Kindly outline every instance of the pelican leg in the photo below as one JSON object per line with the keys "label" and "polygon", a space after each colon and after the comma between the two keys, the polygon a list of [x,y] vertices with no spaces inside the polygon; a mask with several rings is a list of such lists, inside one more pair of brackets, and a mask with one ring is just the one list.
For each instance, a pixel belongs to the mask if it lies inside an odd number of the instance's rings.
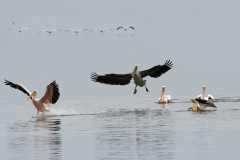
{"label": "pelican leg", "polygon": [[137,92],[136,87],[137,89],[137,84],[134,89],[134,93],[132,94],[136,94]]}
{"label": "pelican leg", "polygon": [[44,116],[42,115],[46,112],[42,112],[41,116]]}
{"label": "pelican leg", "polygon": [[36,118],[38,116],[39,112],[39,110],[36,115]]}
{"label": "pelican leg", "polygon": [[191,106],[190,108],[189,106],[188,111],[193,110]]}
{"label": "pelican leg", "polygon": [[145,88],[147,92],[149,91],[147,87],[146,86],[145,84]]}

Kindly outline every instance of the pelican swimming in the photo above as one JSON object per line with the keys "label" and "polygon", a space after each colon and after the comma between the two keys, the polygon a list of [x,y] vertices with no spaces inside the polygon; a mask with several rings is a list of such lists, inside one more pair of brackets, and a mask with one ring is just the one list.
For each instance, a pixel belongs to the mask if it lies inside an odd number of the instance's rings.
{"label": "pelican swimming", "polygon": [[44,113],[45,112],[50,110],[44,106],[44,104],[49,105],[52,103],[53,104],[55,104],[58,100],[60,96],[58,85],[55,80],[47,86],[46,91],[44,95],[41,99],[36,99],[37,93],[38,93],[37,90],[34,90],[33,93],[32,93],[26,89],[23,85],[11,82],[7,80],[4,81],[5,85],[9,85],[13,88],[17,89],[21,91],[29,96],[28,99],[30,99],[31,98],[33,103],[37,110],[37,112],[36,116],[40,113],[38,112],[42,112],[41,117]]}
{"label": "pelican swimming", "polygon": [[121,27],[122,28],[126,31],[129,27],[130,28],[134,30],[135,28],[131,26],[128,26],[126,27],[121,26],[117,28],[118,31]]}
{"label": "pelican swimming", "polygon": [[193,111],[201,110],[205,110],[206,107],[210,107],[217,108],[215,104],[214,103],[207,100],[199,99],[191,99],[192,103],[192,107],[190,107],[189,106],[188,111],[192,110]]}
{"label": "pelican swimming", "polygon": [[149,76],[154,78],[158,78],[159,77],[173,67],[172,65],[173,65],[171,61],[169,60],[167,60],[164,65],[158,65],[151,68],[147,70],[143,71],[136,71],[138,70],[138,66],[136,65],[132,73],[124,74],[113,74],[97,75],[95,72],[91,73],[91,77],[92,81],[106,84],[115,85],[128,85],[133,77],[135,85],[134,94],[138,91],[136,90],[137,86],[143,87],[144,85],[147,92],[149,91],[146,86],[146,80],[143,80],[144,77]]}
{"label": "pelican swimming", "polygon": [[50,34],[54,31],[59,31],[59,29],[53,29],[49,30],[44,30],[37,32],[39,33],[44,32],[48,32]]}
{"label": "pelican swimming", "polygon": [[32,26],[30,25],[27,27],[25,27],[20,29],[12,28],[7,28],[11,30],[17,30],[15,31],[21,32],[26,29]]}
{"label": "pelican swimming", "polygon": [[202,89],[202,94],[198,95],[195,99],[199,99],[208,100],[212,100],[215,98],[210,94],[209,93],[207,97],[205,97],[205,90],[206,88],[204,84],[202,87],[203,91]]}
{"label": "pelican swimming", "polygon": [[81,29],[74,29],[64,30],[68,32],[69,31],[75,31],[73,32],[77,33],[80,31],[90,30],[88,29],[85,28]]}
{"label": "pelican swimming", "polygon": [[173,100],[172,99],[170,95],[165,95],[165,86],[162,86],[162,91],[160,96],[158,100],[160,104],[161,103],[169,103]]}

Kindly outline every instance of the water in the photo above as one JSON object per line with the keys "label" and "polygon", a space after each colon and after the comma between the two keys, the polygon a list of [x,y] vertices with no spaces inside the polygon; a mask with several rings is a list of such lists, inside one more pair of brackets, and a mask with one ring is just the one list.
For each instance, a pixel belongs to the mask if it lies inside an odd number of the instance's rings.
{"label": "water", "polygon": [[145,97],[141,96],[135,98],[123,97],[100,98],[92,97],[79,97],[79,99],[68,99],[51,106],[51,111],[38,118],[31,118],[36,112],[30,101],[1,101],[2,112],[0,128],[1,156],[5,159],[91,159],[181,159],[236,159],[240,154],[238,151],[240,145],[238,135],[240,134],[239,119],[240,112],[238,95],[233,95],[229,96],[221,96],[215,97],[216,101],[217,109],[208,108],[204,111],[198,112],[186,111],[191,104],[187,97],[178,97],[174,99],[174,103],[167,105],[161,105],[155,102],[155,97],[149,96]]}

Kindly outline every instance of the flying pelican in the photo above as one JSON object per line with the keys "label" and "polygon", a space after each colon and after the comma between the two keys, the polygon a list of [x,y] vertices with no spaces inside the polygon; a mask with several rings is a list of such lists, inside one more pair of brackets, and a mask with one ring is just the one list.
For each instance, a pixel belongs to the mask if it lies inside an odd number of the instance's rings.
{"label": "flying pelican", "polygon": [[17,89],[21,91],[29,96],[28,99],[30,99],[31,98],[33,103],[37,110],[37,112],[36,116],[38,116],[39,112],[42,112],[41,117],[44,113],[45,112],[50,110],[44,106],[44,104],[49,105],[52,103],[53,104],[55,104],[59,98],[60,96],[58,85],[55,80],[47,86],[46,91],[44,95],[41,99],[36,99],[37,93],[38,93],[37,90],[34,90],[33,93],[32,93],[26,89],[23,85],[11,82],[7,80],[4,81],[5,85],[9,85],[13,88]]}
{"label": "flying pelican", "polygon": [[135,85],[134,94],[138,91],[136,90],[137,86],[143,87],[144,85],[146,90],[148,93],[148,90],[146,86],[146,80],[143,80],[144,77],[149,76],[155,78],[159,77],[163,74],[167,72],[172,66],[172,62],[169,60],[167,60],[164,65],[158,65],[151,68],[147,70],[143,71],[137,71],[138,67],[136,64],[132,73],[124,74],[113,74],[97,75],[95,72],[91,73],[91,77],[92,81],[97,82],[113,85],[128,85],[133,77]]}
{"label": "flying pelican", "polygon": [[158,100],[160,104],[161,103],[169,103],[173,100],[172,99],[170,95],[165,95],[165,86],[162,86],[162,91],[160,96]]}
{"label": "flying pelican", "polygon": [[128,26],[126,27],[121,26],[117,28],[118,31],[121,27],[122,28],[126,31],[129,27],[130,28],[134,30],[135,28],[131,26]]}
{"label": "flying pelican", "polygon": [[19,32],[21,32],[26,29],[32,26],[30,25],[27,27],[25,27],[20,29],[12,28],[8,28],[11,30],[15,30]]}
{"label": "flying pelican", "polygon": [[94,31],[97,31],[101,32],[109,30],[113,31],[111,30],[114,30],[109,28],[106,28],[102,29],[94,29]]}
{"label": "flying pelican", "polygon": [[50,34],[54,31],[59,31],[59,29],[53,29],[49,30],[44,30],[37,32],[39,33],[44,32],[48,32]]}
{"label": "flying pelican", "polygon": [[74,29],[64,30],[68,32],[69,31],[75,31],[73,32],[77,33],[80,31],[90,30],[88,29],[82,28],[84,29]]}
{"label": "flying pelican", "polygon": [[197,99],[191,99],[192,103],[193,103],[191,108],[190,106],[188,109],[188,111],[192,110],[193,111],[201,110],[205,110],[206,107],[210,107],[217,108],[214,103],[207,100]]}
{"label": "flying pelican", "polygon": [[204,84],[202,87],[203,91],[202,89],[202,94],[198,95],[195,99],[200,99],[207,100],[211,100],[209,99],[213,100],[215,98],[210,94],[209,93],[207,97],[205,97],[205,88],[206,88]]}

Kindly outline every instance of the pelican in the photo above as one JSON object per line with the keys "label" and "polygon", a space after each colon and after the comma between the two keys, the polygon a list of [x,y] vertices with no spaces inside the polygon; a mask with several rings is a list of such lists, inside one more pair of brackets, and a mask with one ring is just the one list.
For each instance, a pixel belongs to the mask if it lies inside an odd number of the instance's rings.
{"label": "pelican", "polygon": [[173,100],[172,99],[170,95],[165,95],[165,86],[162,86],[162,91],[160,96],[158,100],[160,104],[161,103],[169,103]]}
{"label": "pelican", "polygon": [[55,104],[59,98],[60,96],[58,85],[55,80],[47,86],[46,91],[44,95],[41,99],[36,99],[37,93],[38,93],[37,90],[34,90],[33,93],[32,93],[26,89],[23,85],[11,82],[7,80],[4,81],[5,85],[10,85],[10,87],[17,89],[21,91],[29,96],[27,100],[31,98],[33,103],[37,110],[37,112],[36,116],[38,116],[39,112],[42,112],[41,117],[44,113],[45,112],[50,110],[44,106],[44,104],[49,105],[52,103],[53,104]]}
{"label": "pelican", "polygon": [[54,31],[59,31],[59,29],[53,29],[49,30],[44,30],[37,32],[39,33],[44,32],[48,32],[50,34]]}
{"label": "pelican", "polygon": [[69,31],[75,31],[73,32],[77,33],[80,31],[90,30],[88,29],[85,28],[81,29],[74,29],[64,30],[68,32]]}
{"label": "pelican", "polygon": [[102,29],[94,29],[94,31],[97,31],[101,32],[109,30],[113,31],[111,30],[114,30],[109,28],[106,28]]}
{"label": "pelican", "polygon": [[201,110],[205,110],[206,107],[210,107],[217,108],[214,103],[207,100],[199,99],[191,99],[192,103],[193,103],[191,108],[190,106],[188,109],[188,111],[192,110],[193,111]]}
{"label": "pelican", "polygon": [[136,87],[137,89],[137,86],[143,87],[144,85],[147,92],[149,91],[146,86],[146,80],[143,80],[144,77],[149,76],[155,78],[159,77],[163,74],[167,72],[172,66],[172,62],[169,60],[167,60],[164,65],[157,65],[147,70],[143,71],[136,71],[138,70],[138,66],[136,64],[132,73],[124,74],[113,74],[97,75],[95,72],[91,73],[91,77],[92,81],[97,82],[113,85],[125,85],[129,84],[132,78],[134,79],[135,87],[133,95],[137,93]]}
{"label": "pelican", "polygon": [[19,32],[21,32],[26,29],[32,26],[30,25],[27,27],[25,27],[20,29],[12,28],[8,28],[11,30],[15,30]]}
{"label": "pelican", "polygon": [[198,95],[195,99],[199,99],[208,100],[212,100],[215,98],[210,94],[209,93],[207,97],[205,97],[205,88],[206,88],[204,84],[202,87],[203,91],[202,89],[202,94]]}
{"label": "pelican", "polygon": [[130,28],[134,30],[135,28],[131,26],[128,26],[126,27],[121,26],[117,28],[118,31],[121,27],[122,28],[126,31],[129,27]]}

